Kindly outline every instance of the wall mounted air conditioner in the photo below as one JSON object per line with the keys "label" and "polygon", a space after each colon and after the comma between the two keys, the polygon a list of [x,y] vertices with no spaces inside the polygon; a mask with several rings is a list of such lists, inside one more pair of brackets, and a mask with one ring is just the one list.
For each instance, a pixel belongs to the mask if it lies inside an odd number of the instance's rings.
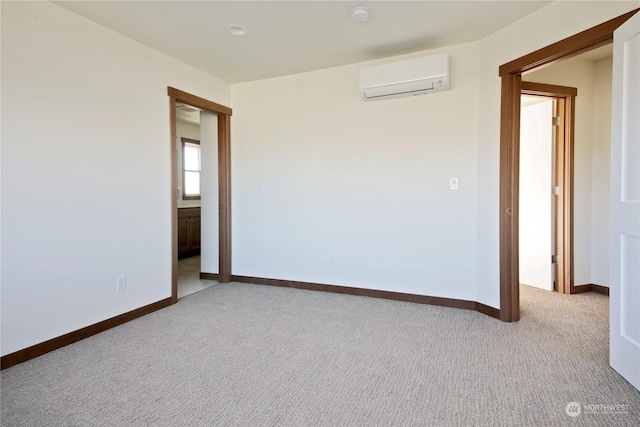
{"label": "wall mounted air conditioner", "polygon": [[417,95],[449,90],[449,57],[447,53],[434,55],[373,66],[360,69],[360,91],[362,99],[367,101]]}

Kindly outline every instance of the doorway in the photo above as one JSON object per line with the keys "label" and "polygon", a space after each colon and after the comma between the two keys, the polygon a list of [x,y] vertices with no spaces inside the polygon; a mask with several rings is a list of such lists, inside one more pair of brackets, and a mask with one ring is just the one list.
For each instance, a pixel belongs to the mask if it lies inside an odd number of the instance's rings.
{"label": "doorway", "polygon": [[[525,96],[548,101],[545,127],[548,131],[548,152],[543,153],[539,150],[526,154],[530,157],[535,156],[546,156],[543,167],[546,172],[536,171],[536,178],[544,179],[542,183],[536,181],[534,190],[538,192],[534,201],[525,197],[519,204],[522,209],[522,201],[537,209],[544,198],[546,212],[537,211],[532,213],[517,209],[524,226],[530,226],[532,221],[544,229],[535,231],[538,245],[542,245],[533,256],[537,257],[536,264],[545,263],[535,267],[540,271],[519,273],[519,284],[524,275],[529,281],[532,274],[539,276],[548,275],[545,288],[567,294],[572,293],[573,263],[573,218],[574,212],[573,199],[574,144],[575,122],[575,99],[578,88],[522,81],[521,86],[521,97]],[[537,218],[544,215],[548,215],[542,225]],[[519,192],[526,183],[520,180]],[[519,171],[521,179],[526,171]],[[523,263],[519,256],[519,270]],[[532,256],[524,252],[521,257]],[[543,240],[539,233],[546,233]],[[539,175],[546,174],[545,178]],[[519,228],[520,233],[525,231]]]}
{"label": "doorway", "polygon": [[509,322],[519,321],[520,317],[519,282],[519,255],[518,251],[519,223],[518,207],[519,195],[519,165],[520,99],[522,87],[522,74],[526,72],[561,59],[565,59],[610,43],[613,39],[613,32],[638,11],[634,10],[604,23],[500,66],[499,71],[502,81],[500,133],[500,200],[499,213],[500,235],[500,319]]}
{"label": "doorway", "polygon": [[555,291],[555,275],[553,264],[555,251],[553,246],[555,234],[554,195],[552,189],[555,185],[555,172],[553,167],[555,140],[553,136],[555,99],[539,96],[522,95],[521,100],[520,168],[519,192],[520,196],[518,211],[520,215],[519,242],[519,260],[520,284],[534,287],[548,291]]}
{"label": "doorway", "polygon": [[[175,142],[177,137],[176,122],[176,105],[179,103],[196,108],[206,113],[201,115],[201,120],[213,121],[217,127],[217,153],[217,189],[203,188],[204,192],[217,191],[217,206],[218,237],[217,242],[218,264],[218,272],[216,277],[203,277],[202,273],[200,278],[217,279],[219,283],[228,283],[231,279],[231,230],[230,201],[230,119],[232,112],[230,108],[168,86],[170,114],[171,158],[171,224],[172,277],[171,294],[172,303],[176,303],[178,299],[178,208],[176,195],[179,191],[178,166],[178,157]],[[204,215],[215,216],[216,211],[207,213],[205,210]]]}
{"label": "doorway", "polygon": [[204,289],[216,283],[218,276],[218,204],[217,195],[218,191],[217,174],[217,116],[201,109],[178,102],[176,106],[176,137],[175,148],[179,166],[177,171],[178,185],[176,193],[178,209],[177,213],[178,231],[178,299]]}
{"label": "doorway", "polygon": [[176,102],[176,133],[175,146],[178,168],[177,173],[178,185],[176,191],[177,202],[178,244],[178,299],[204,288],[207,284],[200,282],[199,275],[202,270],[201,261],[201,249],[202,245],[201,232],[201,177],[203,169],[200,118],[201,110],[192,106]]}

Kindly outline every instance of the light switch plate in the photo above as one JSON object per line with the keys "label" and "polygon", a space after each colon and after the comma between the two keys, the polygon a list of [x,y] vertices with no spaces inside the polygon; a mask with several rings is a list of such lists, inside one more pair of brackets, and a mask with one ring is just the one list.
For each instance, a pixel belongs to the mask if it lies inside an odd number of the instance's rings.
{"label": "light switch plate", "polygon": [[116,290],[118,291],[122,291],[126,289],[126,276],[121,276],[117,277],[117,286]]}
{"label": "light switch plate", "polygon": [[458,178],[451,178],[450,181],[450,190],[458,190]]}

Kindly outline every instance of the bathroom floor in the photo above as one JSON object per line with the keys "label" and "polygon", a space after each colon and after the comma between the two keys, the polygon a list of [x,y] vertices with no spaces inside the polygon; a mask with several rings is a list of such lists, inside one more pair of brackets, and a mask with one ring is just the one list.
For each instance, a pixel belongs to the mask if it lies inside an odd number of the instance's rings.
{"label": "bathroom floor", "polygon": [[213,285],[219,284],[214,280],[200,280],[201,256],[194,256],[178,260],[178,298],[181,298],[204,289]]}

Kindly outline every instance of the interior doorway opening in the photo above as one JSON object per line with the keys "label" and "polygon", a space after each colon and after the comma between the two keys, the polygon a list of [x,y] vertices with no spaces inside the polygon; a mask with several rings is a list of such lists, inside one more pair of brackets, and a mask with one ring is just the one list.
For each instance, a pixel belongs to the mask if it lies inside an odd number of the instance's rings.
{"label": "interior doorway opening", "polygon": [[[575,116],[575,100],[578,88],[522,81],[521,86],[521,97],[525,96],[548,101],[545,129],[549,132],[547,153],[538,148],[530,152],[520,154],[530,157],[545,156],[537,161],[546,163],[536,165],[544,170],[531,171],[539,181],[528,183],[522,174],[527,171],[520,171],[519,194],[524,187],[537,192],[532,201],[531,194],[524,195],[523,200],[519,200],[518,214],[522,217],[523,226],[531,226],[532,220],[539,228],[533,231],[540,247],[535,251],[536,261],[545,265],[536,265],[538,272],[520,271],[527,256],[532,256],[525,251],[522,262],[519,253],[519,283],[530,284],[527,280],[542,281],[541,275],[549,275],[543,287],[561,293],[570,294],[573,283],[573,187]],[[527,209],[538,209],[534,212],[523,212],[523,203],[528,203]],[[519,241],[519,248],[524,248]],[[538,205],[544,203],[543,208]],[[519,233],[526,230],[519,229]]]}
{"label": "interior doorway opening", "polygon": [[548,291],[555,291],[555,272],[553,268],[555,249],[555,212],[554,193],[559,194],[559,188],[555,186],[554,155],[555,142],[553,127],[560,125],[554,119],[555,99],[540,96],[522,95],[521,100],[520,174],[519,190],[520,197],[518,210],[520,214],[519,259],[520,284],[534,287]]}
{"label": "interior doorway opening", "polygon": [[179,177],[179,157],[175,146],[177,138],[177,104],[191,106],[200,111],[200,128],[205,127],[213,131],[200,133],[202,151],[201,156],[213,162],[212,166],[201,171],[201,175],[215,174],[202,181],[201,195],[207,195],[207,209],[203,203],[201,215],[206,215],[205,221],[200,223],[203,227],[201,233],[207,238],[214,234],[207,227],[217,228],[217,241],[208,245],[210,252],[215,254],[206,256],[207,264],[212,262],[216,264],[204,269],[217,270],[215,274],[201,271],[206,263],[202,260],[200,279],[215,279],[220,283],[228,283],[231,279],[231,269],[230,160],[230,123],[231,109],[200,97],[169,87],[168,89],[170,113],[171,153],[171,238],[172,270],[171,299],[174,304],[178,299],[178,230],[179,224],[178,211]]}
{"label": "interior doorway opening", "polygon": [[519,276],[519,214],[517,208],[519,200],[519,165],[520,99],[523,81],[522,74],[545,65],[586,52],[611,43],[613,39],[613,32],[638,11],[634,10],[625,14],[500,66],[499,71],[502,80],[501,101],[500,147],[500,198],[499,213],[500,235],[500,319],[509,322],[519,321],[520,317]]}
{"label": "interior doorway opening", "polygon": [[218,253],[218,224],[217,141],[217,115],[177,101],[176,106],[176,134],[175,149],[178,167],[177,172],[178,186],[176,190],[177,203],[178,251],[178,299],[202,290],[217,283],[219,266]]}

